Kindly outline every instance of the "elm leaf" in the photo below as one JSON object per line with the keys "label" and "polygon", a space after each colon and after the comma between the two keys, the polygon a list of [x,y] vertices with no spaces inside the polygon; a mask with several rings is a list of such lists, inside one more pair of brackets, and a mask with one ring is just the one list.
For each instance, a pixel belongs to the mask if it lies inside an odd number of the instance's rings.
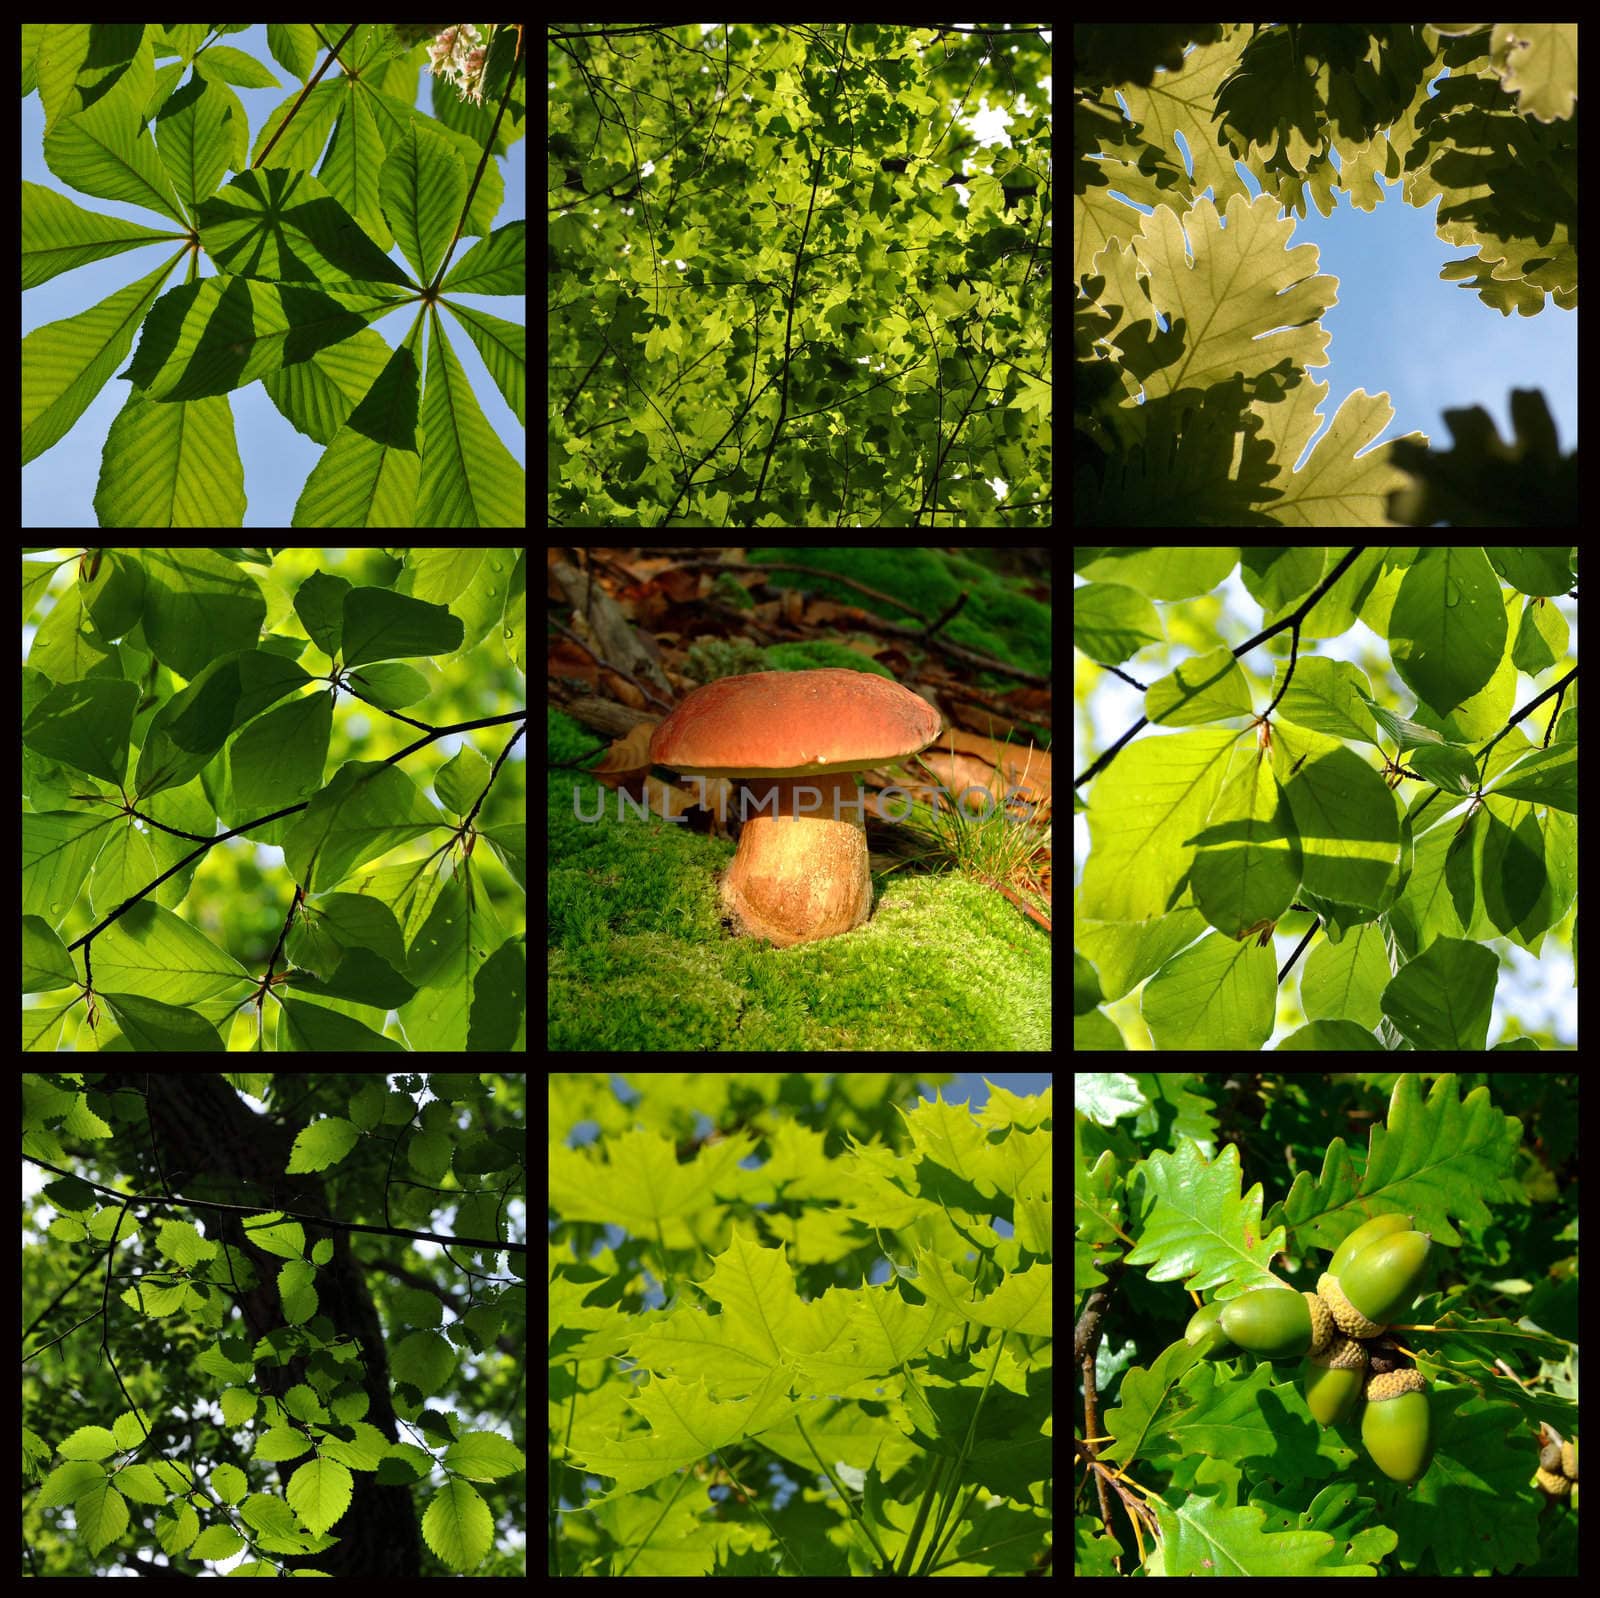
{"label": "elm leaf", "polygon": [[339,1163],[356,1146],[361,1134],[354,1124],[340,1117],[325,1117],[306,1127],[297,1137],[292,1148],[286,1174],[301,1174],[324,1170]]}
{"label": "elm leaf", "polygon": [[487,1506],[473,1487],[456,1479],[446,1484],[430,1503],[423,1517],[422,1531],[429,1548],[451,1569],[463,1574],[479,1566],[493,1541],[493,1519]]}
{"label": "elm leaf", "polygon": [[103,1427],[91,1425],[78,1428],[61,1443],[59,1451],[64,1459],[92,1461],[104,1459],[116,1451],[116,1440],[112,1432]]}
{"label": "elm leaf", "polygon": [[318,1535],[325,1533],[341,1518],[349,1507],[353,1490],[353,1477],[344,1466],[330,1459],[318,1459],[301,1466],[290,1480],[286,1494],[289,1503],[309,1530]]}
{"label": "elm leaf", "polygon": [[444,1462],[447,1468],[468,1479],[476,1481],[491,1481],[527,1468],[525,1455],[508,1439],[495,1432],[476,1431],[466,1433],[452,1444],[446,1453]]}
{"label": "elm leaf", "polygon": [[75,1501],[74,1510],[78,1531],[92,1554],[96,1554],[125,1531],[129,1518],[127,1504],[108,1478],[96,1487],[92,1487]]}

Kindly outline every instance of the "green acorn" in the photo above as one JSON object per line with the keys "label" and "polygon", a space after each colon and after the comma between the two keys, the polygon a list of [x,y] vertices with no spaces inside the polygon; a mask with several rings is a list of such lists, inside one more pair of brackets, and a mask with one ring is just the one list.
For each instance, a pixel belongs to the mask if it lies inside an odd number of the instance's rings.
{"label": "green acorn", "polygon": [[1294,1357],[1327,1348],[1333,1334],[1333,1321],[1327,1308],[1316,1295],[1277,1287],[1251,1291],[1223,1306],[1219,1323],[1224,1334],[1239,1347],[1269,1359]]}
{"label": "green acorn", "polygon": [[1369,1244],[1355,1253],[1337,1276],[1331,1271],[1319,1278],[1318,1293],[1326,1302],[1340,1328],[1354,1338],[1378,1337],[1397,1313],[1410,1306],[1423,1280],[1432,1241],[1424,1232],[1404,1231]]}
{"label": "green acorn", "polygon": [[1426,1467],[1431,1449],[1431,1416],[1424,1378],[1414,1368],[1368,1377],[1364,1392],[1366,1403],[1362,1419],[1362,1440],[1371,1458],[1389,1479],[1404,1483],[1414,1482]]}
{"label": "green acorn", "polygon": [[1411,1229],[1412,1217],[1396,1214],[1385,1214],[1370,1219],[1351,1232],[1338,1246],[1327,1270],[1338,1278],[1354,1255],[1369,1245],[1394,1233]]}
{"label": "green acorn", "polygon": [[1328,1349],[1321,1353],[1308,1356],[1306,1367],[1302,1374],[1302,1388],[1308,1408],[1322,1426],[1331,1426],[1348,1419],[1361,1393],[1366,1374],[1367,1354],[1361,1344],[1346,1338],[1336,1338]]}
{"label": "green acorn", "polygon": [[1200,1349],[1203,1358],[1212,1360],[1226,1357],[1234,1351],[1233,1346],[1221,1329],[1219,1321],[1223,1306],[1219,1303],[1203,1304],[1192,1316],[1185,1330],[1185,1342]]}

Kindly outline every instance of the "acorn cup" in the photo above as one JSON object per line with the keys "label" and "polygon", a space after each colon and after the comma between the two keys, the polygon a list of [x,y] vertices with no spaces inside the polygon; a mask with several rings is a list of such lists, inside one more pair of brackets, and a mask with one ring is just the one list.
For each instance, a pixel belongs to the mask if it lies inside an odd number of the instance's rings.
{"label": "acorn cup", "polygon": [[1350,1255],[1337,1274],[1331,1269],[1319,1279],[1317,1290],[1341,1330],[1351,1337],[1366,1339],[1380,1336],[1397,1313],[1410,1307],[1425,1276],[1432,1239],[1425,1233],[1407,1230],[1380,1237]]}
{"label": "acorn cup", "polygon": [[1413,1483],[1425,1471],[1432,1448],[1431,1416],[1425,1380],[1417,1370],[1411,1369],[1368,1377],[1364,1392],[1366,1402],[1362,1418],[1362,1440],[1370,1456],[1387,1477],[1399,1483]]}
{"label": "acorn cup", "polygon": [[1279,1287],[1254,1290],[1225,1304],[1220,1315],[1221,1331],[1238,1347],[1268,1359],[1295,1357],[1325,1349],[1333,1337],[1333,1321],[1328,1309],[1316,1295]]}

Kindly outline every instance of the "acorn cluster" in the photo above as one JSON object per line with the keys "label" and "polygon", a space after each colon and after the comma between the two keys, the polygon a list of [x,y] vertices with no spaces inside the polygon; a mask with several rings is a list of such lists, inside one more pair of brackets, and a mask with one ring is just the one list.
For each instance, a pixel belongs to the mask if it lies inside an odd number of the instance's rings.
{"label": "acorn cluster", "polygon": [[1541,1433],[1547,1440],[1541,1450],[1537,1481],[1541,1490],[1553,1499],[1569,1495],[1578,1479],[1577,1444],[1563,1440],[1547,1425]]}
{"label": "acorn cluster", "polygon": [[1389,1323],[1409,1309],[1423,1281],[1431,1247],[1430,1236],[1412,1229],[1410,1217],[1390,1214],[1365,1222],[1340,1244],[1313,1294],[1280,1287],[1254,1290],[1226,1303],[1201,1306],[1186,1328],[1186,1340],[1212,1358],[1223,1357],[1237,1348],[1271,1359],[1304,1357],[1302,1386],[1310,1412],[1325,1426],[1351,1421],[1360,1405],[1363,1443],[1377,1466],[1395,1482],[1414,1482],[1427,1466],[1431,1445],[1431,1421],[1424,1377],[1414,1369],[1402,1369],[1383,1335]]}

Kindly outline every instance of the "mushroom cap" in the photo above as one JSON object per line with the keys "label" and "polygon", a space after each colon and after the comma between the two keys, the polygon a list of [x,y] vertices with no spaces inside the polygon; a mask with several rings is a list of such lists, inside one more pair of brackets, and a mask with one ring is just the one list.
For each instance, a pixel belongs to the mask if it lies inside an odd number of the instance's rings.
{"label": "mushroom cap", "polygon": [[719,679],[692,691],[655,730],[650,743],[650,760],[673,769],[715,776],[779,778],[865,770],[922,750],[939,735],[941,716],[914,693],[887,678],[846,669],[827,668],[797,672],[763,672]]}

